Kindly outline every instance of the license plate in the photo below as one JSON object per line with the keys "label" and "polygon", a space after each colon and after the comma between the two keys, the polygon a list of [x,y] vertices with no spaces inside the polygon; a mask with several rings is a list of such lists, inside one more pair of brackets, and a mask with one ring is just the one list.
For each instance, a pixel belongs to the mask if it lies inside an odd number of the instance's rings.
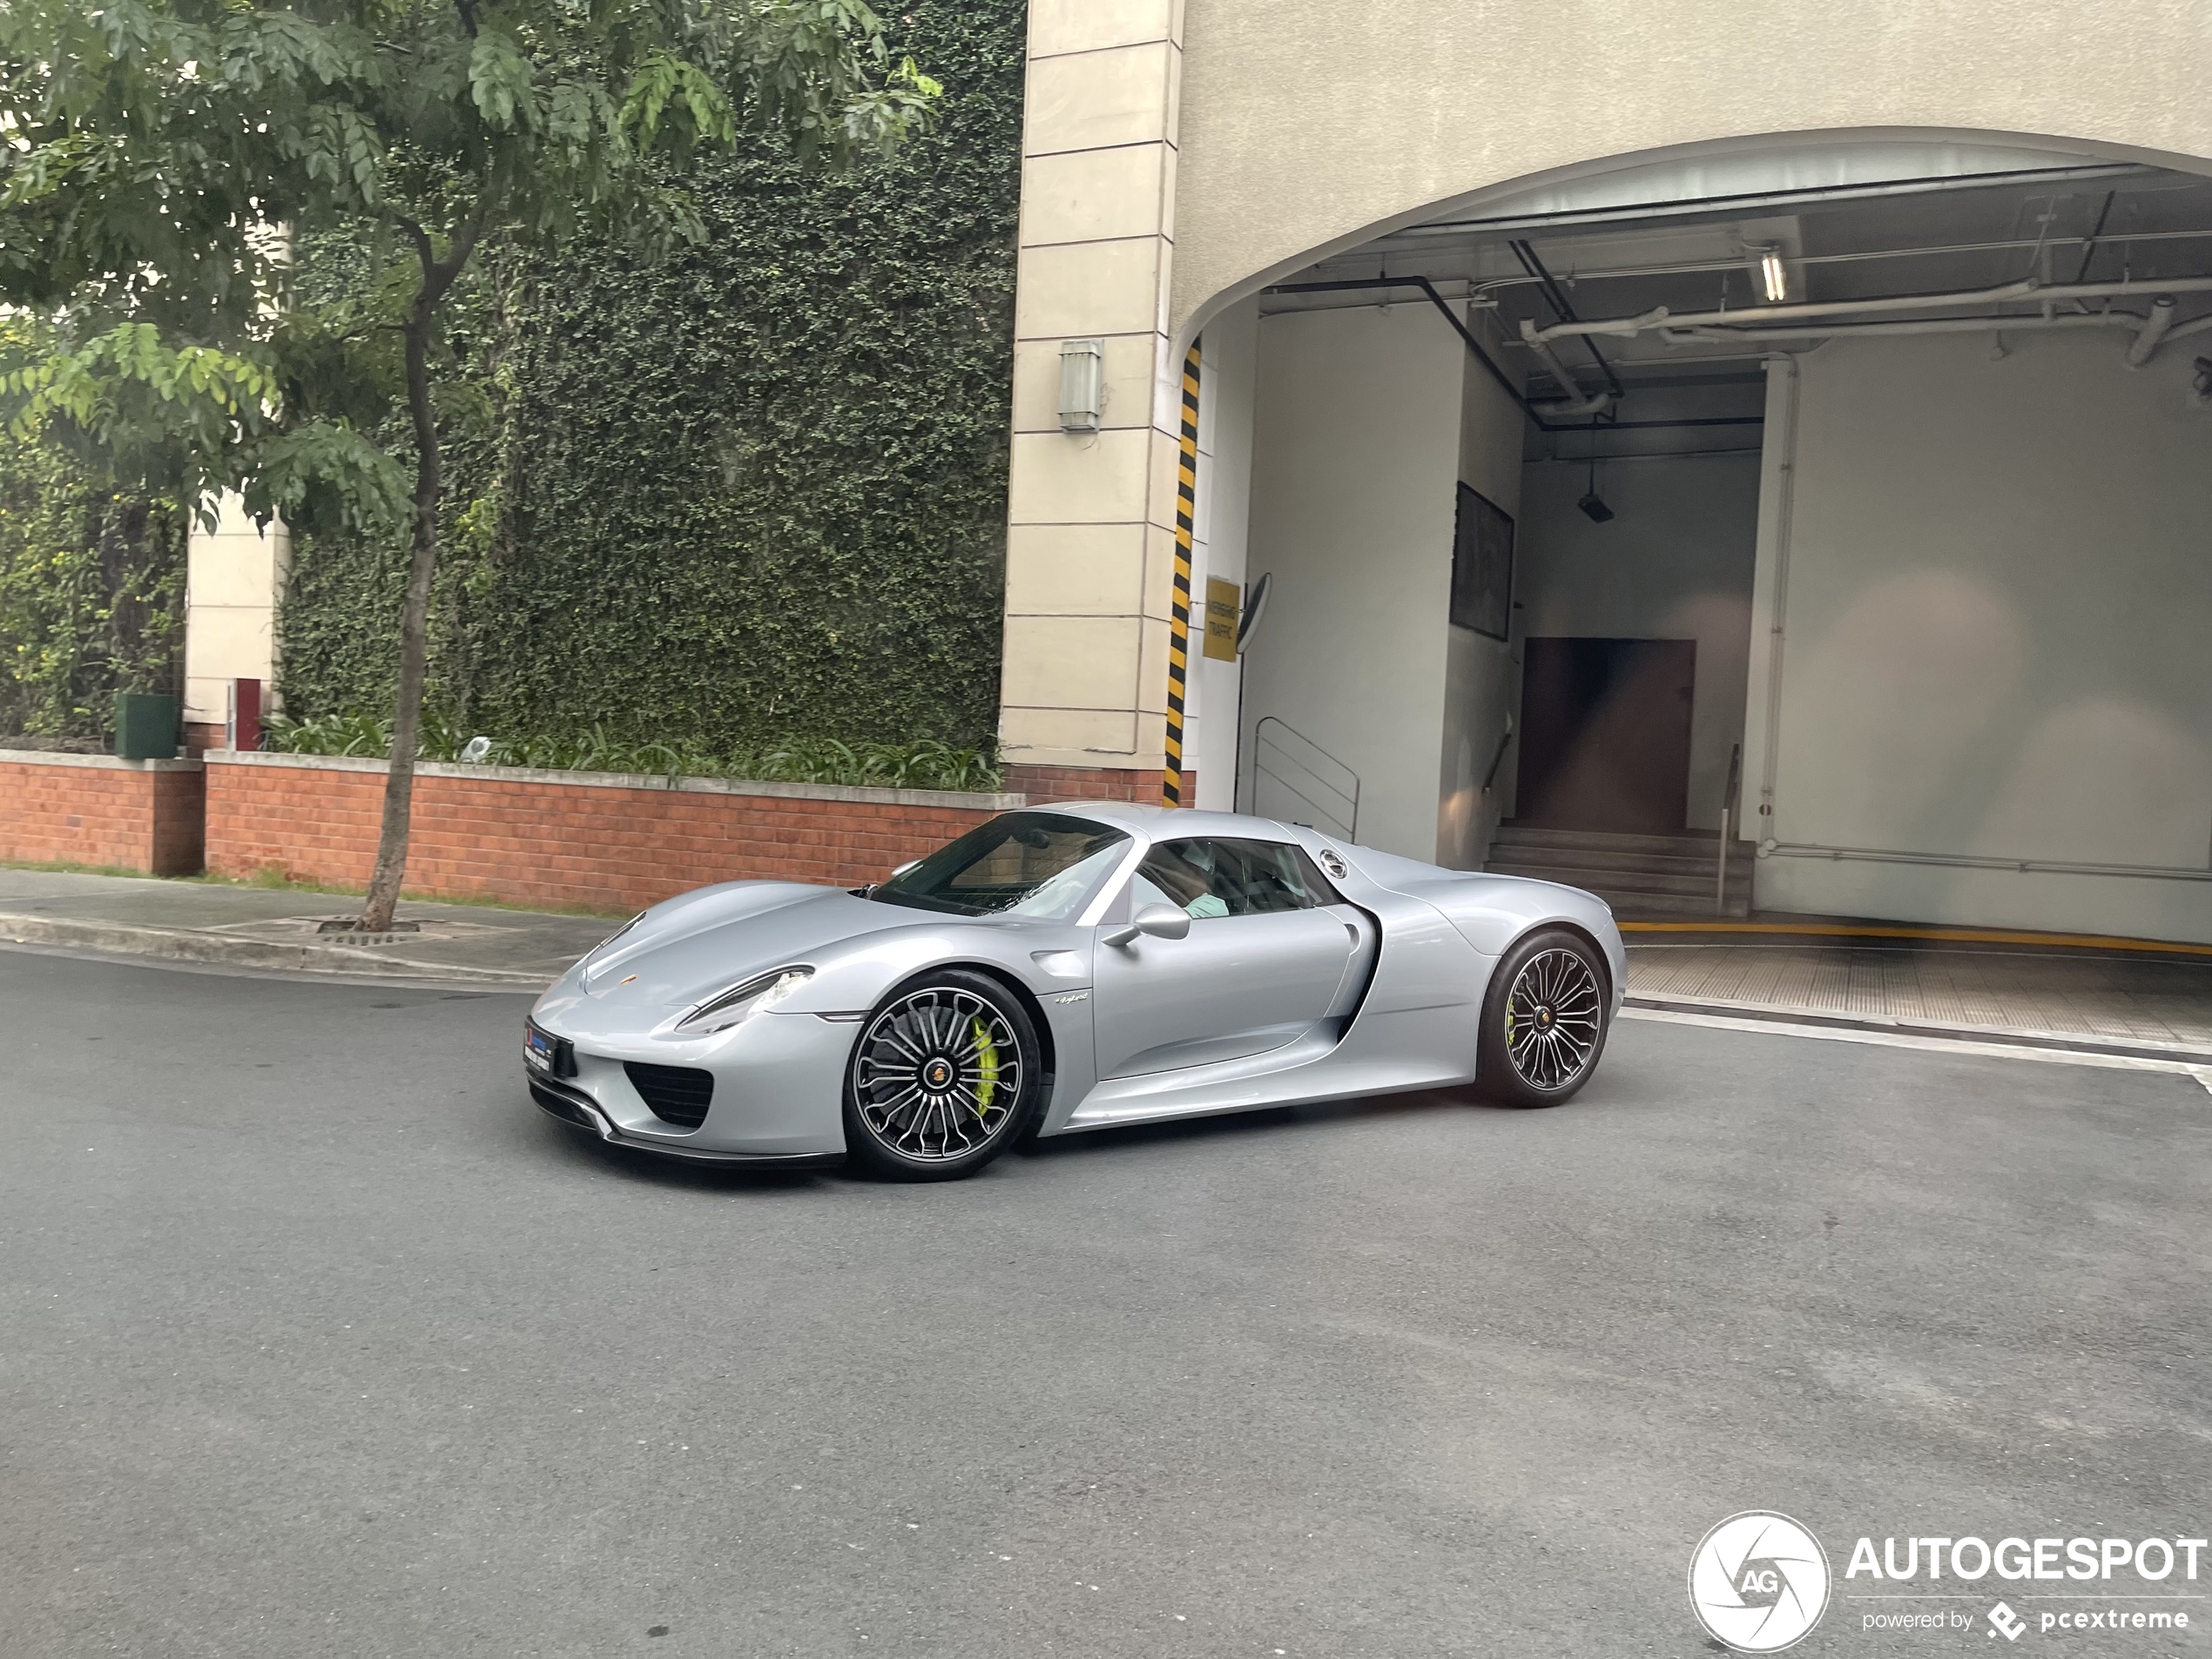
{"label": "license plate", "polygon": [[557,1053],[556,1040],[534,1027],[526,1028],[525,1048],[525,1062],[532,1068],[550,1073],[556,1069]]}

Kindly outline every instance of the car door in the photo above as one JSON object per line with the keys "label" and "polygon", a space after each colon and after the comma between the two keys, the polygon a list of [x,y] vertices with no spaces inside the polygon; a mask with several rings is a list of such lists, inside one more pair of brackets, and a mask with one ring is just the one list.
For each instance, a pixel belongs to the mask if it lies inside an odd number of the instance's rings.
{"label": "car door", "polygon": [[1323,906],[1341,901],[1301,849],[1291,845],[1231,838],[1191,838],[1156,843],[1131,878],[1130,914],[1150,904],[1169,903],[1191,916],[1190,933],[1180,941],[1143,935],[1119,945],[1105,943],[1106,927],[1094,954],[1094,1018],[1099,1076],[1106,1079],[1218,1062],[1262,1053],[1295,1041],[1329,1014],[1353,951],[1356,932]]}

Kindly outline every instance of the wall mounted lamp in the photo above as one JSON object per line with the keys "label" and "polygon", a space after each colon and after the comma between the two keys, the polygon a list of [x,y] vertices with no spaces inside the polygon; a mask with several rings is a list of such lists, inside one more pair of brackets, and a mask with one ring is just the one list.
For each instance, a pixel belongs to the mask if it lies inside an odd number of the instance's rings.
{"label": "wall mounted lamp", "polygon": [[1099,429],[1103,401],[1103,341],[1100,339],[1063,340],[1060,354],[1060,421],[1062,432],[1075,434],[1095,433]]}

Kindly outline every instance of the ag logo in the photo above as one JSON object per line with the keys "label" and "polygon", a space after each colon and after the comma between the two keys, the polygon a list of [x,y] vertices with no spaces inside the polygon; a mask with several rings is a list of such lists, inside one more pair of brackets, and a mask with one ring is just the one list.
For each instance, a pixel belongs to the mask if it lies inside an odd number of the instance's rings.
{"label": "ag logo", "polygon": [[1730,1649],[1747,1653],[1773,1653],[1791,1646],[1811,1630],[1827,1605],[1831,1585],[1829,1562],[1811,1532],[1786,1516],[1764,1512],[1745,1512],[1726,1519],[1707,1533],[1693,1554],[1689,1580],[1689,1599],[1697,1620],[1712,1636]]}

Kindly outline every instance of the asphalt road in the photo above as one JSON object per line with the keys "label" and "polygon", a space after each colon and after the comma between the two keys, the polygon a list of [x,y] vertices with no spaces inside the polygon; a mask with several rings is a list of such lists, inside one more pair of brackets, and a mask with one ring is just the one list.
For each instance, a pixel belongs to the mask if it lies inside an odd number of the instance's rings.
{"label": "asphalt road", "polygon": [[[519,1079],[520,997],[283,982],[0,950],[0,1655],[22,1656],[738,1655],[1363,1656],[1700,1653],[1683,1588],[1691,1546],[1731,1511],[1775,1507],[1811,1525],[1840,1574],[1858,1534],[2203,1536],[2212,1519],[2211,1094],[2187,1077],[1970,1058],[1624,1020],[1598,1080],[1569,1107],[1521,1114],[1425,1096],[1051,1143],[959,1186],[699,1174],[634,1162],[577,1142],[529,1106]],[[1797,1653],[1992,1652],[1984,1635],[1871,1635],[1842,1601]],[[2064,1647],[2141,1654],[2212,1652],[2212,1602],[2183,1636],[2083,1636]]]}

